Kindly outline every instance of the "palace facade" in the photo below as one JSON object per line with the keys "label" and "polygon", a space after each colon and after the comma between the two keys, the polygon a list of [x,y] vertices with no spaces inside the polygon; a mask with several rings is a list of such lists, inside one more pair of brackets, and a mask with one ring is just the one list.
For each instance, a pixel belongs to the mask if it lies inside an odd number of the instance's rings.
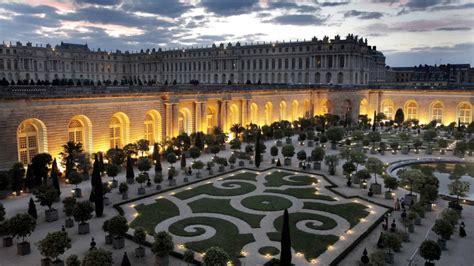
{"label": "palace facade", "polygon": [[283,84],[335,84],[348,85],[352,84],[365,85],[372,83],[383,83],[385,79],[385,56],[373,46],[369,46],[366,40],[350,34],[344,40],[337,36],[332,39],[325,37],[320,41],[316,37],[308,41],[260,43],[254,44],[221,44],[203,48],[175,49],[166,50],[158,49],[147,50],[134,53],[117,51],[109,52],[98,50],[93,52],[85,45],[62,43],[54,47],[48,44],[44,47],[33,46],[29,41],[25,46],[21,43],[0,45],[0,80],[5,78],[8,82],[21,80],[34,81],[73,80],[75,84],[79,81],[91,80],[95,82],[114,81],[123,81],[146,84],[150,81],[157,84],[170,83],[187,84],[192,80],[197,80],[202,84],[243,84],[248,83]]}
{"label": "palace facade", "polygon": [[86,152],[106,151],[113,146],[122,147],[127,144],[144,138],[154,143],[176,136],[182,132],[190,133],[198,131],[206,132],[216,126],[221,127],[226,133],[233,124],[246,125],[250,123],[262,125],[281,120],[295,120],[301,117],[307,117],[329,113],[343,117],[350,115],[355,121],[359,114],[368,114],[370,118],[374,111],[383,112],[392,120],[397,108],[404,110],[405,119],[418,119],[422,125],[434,120],[444,124],[453,122],[470,123],[473,119],[474,90],[455,88],[407,88],[364,86],[275,85],[169,85],[171,86],[81,87],[21,87],[9,86],[0,90],[0,148],[0,169],[8,168],[18,160],[28,164],[36,153],[48,152],[54,157],[59,157],[63,145],[70,140],[82,143]]}

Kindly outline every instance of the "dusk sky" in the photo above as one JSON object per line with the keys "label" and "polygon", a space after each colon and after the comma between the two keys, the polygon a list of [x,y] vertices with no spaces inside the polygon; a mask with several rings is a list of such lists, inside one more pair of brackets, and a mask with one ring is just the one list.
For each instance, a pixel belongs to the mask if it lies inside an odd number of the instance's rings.
{"label": "dusk sky", "polygon": [[349,33],[367,38],[369,45],[374,45],[387,56],[387,66],[411,66],[421,64],[466,63],[474,64],[474,2],[467,0],[362,0],[353,1],[333,0],[274,1],[268,0],[65,0],[42,0],[16,1],[0,0],[0,35],[4,42],[16,41],[55,45],[61,42],[87,43],[91,49],[113,50],[117,49],[134,51],[142,49],[163,47],[170,48],[209,45],[222,42],[262,42],[307,40],[315,36],[320,39],[327,35],[333,38],[337,33],[344,38]]}

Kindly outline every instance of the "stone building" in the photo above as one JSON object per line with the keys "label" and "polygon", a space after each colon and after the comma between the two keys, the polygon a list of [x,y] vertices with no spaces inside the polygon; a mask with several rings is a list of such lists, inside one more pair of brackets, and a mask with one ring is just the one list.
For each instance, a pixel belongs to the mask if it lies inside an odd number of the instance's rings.
{"label": "stone building", "polygon": [[386,71],[386,78],[385,80],[387,84],[392,84],[414,86],[443,86],[455,84],[456,85],[466,85],[473,84],[473,78],[471,76],[472,69],[469,64],[448,64],[446,65],[433,66],[429,65],[422,65],[411,67],[394,67],[392,68],[388,67]]}
{"label": "stone building", "polygon": [[135,53],[123,52],[92,51],[85,45],[62,43],[54,47],[48,44],[44,47],[33,46],[30,42],[25,45],[21,43],[0,45],[0,80],[5,78],[8,82],[21,80],[38,81],[61,79],[80,81],[91,80],[95,82],[111,81],[140,83],[173,83],[186,84],[193,80],[197,80],[202,84],[250,83],[281,84],[319,84],[366,85],[370,83],[382,83],[385,79],[385,58],[383,54],[367,44],[367,40],[350,34],[344,40],[337,36],[332,39],[325,37],[320,41],[316,37],[308,41],[259,43],[255,44],[222,44],[204,48],[176,49],[165,50],[159,49],[146,50]]}
{"label": "stone building", "polygon": [[342,117],[349,116],[355,120],[359,114],[371,114],[375,111],[385,113],[391,120],[399,107],[404,111],[406,119],[418,119],[422,125],[435,119],[444,124],[460,121],[465,124],[473,121],[473,104],[474,90],[454,88],[406,88],[371,86],[360,87],[346,86],[292,85],[180,85],[177,86],[85,87],[6,87],[0,90],[0,146],[3,150],[0,154],[0,169],[10,167],[15,160],[28,163],[36,153],[47,152],[58,158],[63,144],[70,140],[83,143],[84,149],[88,152],[106,151],[113,146],[122,147],[127,144],[145,138],[154,143],[176,136],[182,132],[190,133],[198,131],[206,132],[218,125],[227,133],[232,124],[246,125],[250,123],[262,125],[281,120],[293,121],[301,117],[307,117],[329,113],[338,115]]}

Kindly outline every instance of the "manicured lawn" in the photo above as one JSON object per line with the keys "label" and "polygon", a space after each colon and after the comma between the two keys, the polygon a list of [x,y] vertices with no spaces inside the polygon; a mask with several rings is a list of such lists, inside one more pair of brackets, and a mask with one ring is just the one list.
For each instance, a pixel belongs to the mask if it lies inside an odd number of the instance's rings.
{"label": "manicured lawn", "polygon": [[225,180],[246,180],[250,181],[257,182],[257,178],[256,180],[257,174],[249,172],[244,172],[246,173],[238,173],[233,176],[230,176],[224,179]]}
{"label": "manicured lawn", "polygon": [[[220,189],[212,185],[214,184],[207,184],[196,187],[190,190],[185,190],[181,192],[175,194],[174,196],[182,200],[184,200],[203,194],[214,196],[227,196],[232,197],[230,196],[242,195],[254,191],[256,188],[256,186],[248,183],[235,181],[231,181],[221,185],[224,187],[228,187],[233,189]],[[239,186],[238,188],[232,188],[233,184]]]}
{"label": "manicured lawn", "polygon": [[263,184],[267,187],[279,187],[284,185],[293,186],[307,186],[317,182],[319,181],[315,178],[305,175],[299,175],[293,176],[288,179],[292,181],[287,181],[282,178],[286,176],[292,175],[292,173],[280,172],[276,171],[264,177],[267,182]]}
{"label": "manicured lawn", "polygon": [[230,199],[217,199],[204,198],[188,203],[194,213],[215,213],[227,215],[235,217],[242,220],[246,222],[253,228],[260,228],[260,221],[263,219],[264,215],[259,215],[246,213],[238,210],[234,208],[230,205]]}
{"label": "manicured lawn", "polygon": [[[327,247],[335,243],[339,238],[339,236],[331,235],[322,235],[303,232],[296,228],[296,223],[302,220],[315,220],[324,223],[320,226],[315,226],[310,223],[306,224],[309,228],[321,230],[326,230],[334,228],[337,224],[333,219],[315,214],[305,213],[289,213],[289,220],[291,236],[291,241],[293,249],[297,252],[303,253],[308,262],[310,261],[326,251]],[[281,230],[283,222],[283,215],[275,220],[274,225],[278,232],[268,233],[270,240],[280,242],[281,236]]]}
{"label": "manicured lawn", "polygon": [[292,202],[284,198],[276,196],[268,195],[256,195],[258,196],[253,196],[242,199],[241,203],[245,207],[253,210],[262,211],[274,211],[283,210],[288,208],[292,206]]}
{"label": "manicured lawn", "polygon": [[212,227],[216,230],[216,234],[210,238],[202,241],[186,242],[185,247],[201,253],[205,251],[208,247],[217,246],[225,250],[232,258],[232,260],[236,260],[240,255],[242,248],[247,244],[255,241],[254,237],[250,234],[239,234],[237,226],[230,222],[225,220],[209,217],[193,217],[191,218],[186,218],[171,225],[169,228],[170,233],[180,236],[189,237],[201,235],[206,231],[199,228],[193,232],[187,232],[183,229],[192,225],[200,226],[198,225],[206,225]]}
{"label": "manicured lawn", "polygon": [[173,217],[179,215],[179,210],[177,206],[169,200],[165,199],[157,199],[155,203],[150,204],[146,205],[141,204],[135,207],[135,208],[139,215],[130,223],[130,227],[134,228],[139,226],[144,228],[148,234],[154,234],[156,225],[163,221]]}
{"label": "manicured lawn", "polygon": [[319,200],[334,201],[336,200],[332,197],[327,195],[320,194],[316,194],[317,189],[313,188],[288,188],[283,190],[273,189],[268,189],[263,192],[276,193],[288,195],[295,197],[299,199],[312,199]]}
{"label": "manicured lawn", "polygon": [[321,203],[311,202],[305,202],[303,209],[309,209],[322,211],[335,214],[347,220],[350,224],[351,228],[358,224],[361,218],[365,217],[370,214],[366,209],[367,207],[361,204],[355,203],[350,203],[331,205]]}

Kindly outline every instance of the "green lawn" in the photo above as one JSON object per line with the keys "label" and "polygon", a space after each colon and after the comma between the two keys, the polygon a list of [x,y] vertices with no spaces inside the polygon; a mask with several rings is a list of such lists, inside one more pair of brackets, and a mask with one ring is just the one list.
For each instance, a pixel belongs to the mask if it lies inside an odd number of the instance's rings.
{"label": "green lawn", "polygon": [[277,171],[272,173],[264,177],[267,182],[263,184],[267,187],[278,187],[286,185],[291,186],[306,186],[319,182],[316,178],[305,175],[299,175],[293,176],[288,179],[292,181],[287,181],[282,178],[286,176],[292,175],[292,173],[280,172]]}
{"label": "green lawn", "polygon": [[200,241],[186,242],[185,247],[201,253],[205,251],[208,247],[217,246],[223,249],[231,256],[233,261],[237,260],[243,247],[247,244],[255,241],[254,237],[250,234],[240,234],[236,225],[228,221],[216,218],[208,217],[193,217],[191,218],[186,218],[171,225],[169,228],[170,233],[180,236],[189,237],[201,235],[205,232],[204,229],[199,229],[194,232],[187,232],[183,230],[188,226],[195,225],[205,225],[213,227],[216,231],[216,234],[212,237],[208,239]]}
{"label": "green lawn", "polygon": [[242,199],[241,204],[245,207],[249,209],[260,211],[275,211],[284,210],[292,206],[292,202],[284,198],[276,196],[268,195],[258,195],[254,196],[248,197]]}
{"label": "green lawn", "polygon": [[306,209],[317,210],[335,214],[347,220],[350,224],[351,228],[358,224],[361,218],[365,217],[370,214],[366,209],[367,207],[361,204],[355,203],[350,203],[331,205],[321,203],[309,202],[305,202],[303,208]]}
{"label": "green lawn", "polygon": [[181,192],[175,194],[174,196],[182,200],[188,199],[199,195],[204,194],[214,196],[227,196],[232,197],[230,196],[242,195],[254,191],[256,188],[256,186],[248,183],[235,181],[227,182],[221,186],[226,187],[232,187],[232,185],[237,185],[241,187],[230,189],[220,189],[212,185],[214,184],[207,184],[199,186],[189,190],[185,190]]}
{"label": "green lawn", "polygon": [[168,200],[163,198],[164,199],[157,199],[154,203],[146,205],[141,204],[135,207],[135,208],[139,215],[130,223],[130,227],[134,228],[140,226],[144,228],[148,234],[154,234],[156,225],[163,221],[173,217],[179,215],[179,209],[175,204]]}
{"label": "green lawn", "polygon": [[273,189],[268,189],[263,192],[276,193],[288,195],[295,197],[299,199],[310,199],[319,200],[334,201],[336,200],[332,197],[327,195],[317,194],[314,193],[318,190],[314,188],[288,188],[283,190]]}
{"label": "green lawn", "polygon": [[230,176],[226,178],[223,179],[225,180],[246,180],[250,181],[257,182],[257,174],[249,172],[244,172],[246,173],[238,173],[233,176]]}
{"label": "green lawn", "polygon": [[215,213],[227,215],[235,217],[240,219],[246,222],[253,228],[260,228],[260,221],[263,219],[264,215],[259,215],[246,213],[238,210],[234,208],[230,205],[230,199],[215,199],[204,198],[191,202],[189,205],[194,213]]}
{"label": "green lawn", "polygon": [[[334,228],[338,224],[333,219],[315,214],[307,213],[289,213],[289,219],[292,248],[297,252],[303,253],[308,262],[316,258],[321,254],[325,252],[328,246],[334,244],[339,238],[339,236],[331,235],[323,235],[308,233],[301,231],[296,228],[296,223],[302,220],[316,220],[324,223],[320,226],[315,226],[307,223],[307,227],[314,229],[325,230]],[[281,238],[281,230],[283,222],[283,215],[275,220],[274,225],[278,232],[268,233],[270,240],[279,242]]]}

